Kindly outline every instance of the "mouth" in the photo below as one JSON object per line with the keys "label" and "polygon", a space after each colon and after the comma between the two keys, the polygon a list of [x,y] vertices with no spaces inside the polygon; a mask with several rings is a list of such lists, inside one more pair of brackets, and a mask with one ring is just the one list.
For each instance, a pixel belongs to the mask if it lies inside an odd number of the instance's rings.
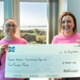
{"label": "mouth", "polygon": [[15,33],[15,30],[8,30],[7,32],[11,33],[9,34]]}
{"label": "mouth", "polygon": [[69,31],[70,27],[68,27],[64,26],[63,29],[64,30],[67,32]]}

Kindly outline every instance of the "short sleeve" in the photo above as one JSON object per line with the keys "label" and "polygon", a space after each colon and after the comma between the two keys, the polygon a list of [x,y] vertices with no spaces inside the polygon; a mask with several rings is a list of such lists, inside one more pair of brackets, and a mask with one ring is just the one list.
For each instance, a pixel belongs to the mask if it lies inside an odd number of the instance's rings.
{"label": "short sleeve", "polygon": [[55,36],[52,40],[51,44],[56,44],[56,38]]}

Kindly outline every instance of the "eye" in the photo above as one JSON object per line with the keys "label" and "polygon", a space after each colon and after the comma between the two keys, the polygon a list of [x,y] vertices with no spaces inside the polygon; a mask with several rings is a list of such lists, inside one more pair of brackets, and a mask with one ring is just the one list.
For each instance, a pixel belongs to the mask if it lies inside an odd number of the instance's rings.
{"label": "eye", "polygon": [[18,25],[14,24],[10,25],[12,24],[6,24],[7,27],[12,27],[10,26],[15,27]]}
{"label": "eye", "polygon": [[14,25],[13,23],[12,27],[16,27],[15,23]]}
{"label": "eye", "polygon": [[10,24],[6,24],[7,28],[8,27],[12,26]]}
{"label": "eye", "polygon": [[67,20],[67,23],[71,23],[71,21],[69,20]]}
{"label": "eye", "polygon": [[65,23],[65,21],[62,21],[62,23]]}

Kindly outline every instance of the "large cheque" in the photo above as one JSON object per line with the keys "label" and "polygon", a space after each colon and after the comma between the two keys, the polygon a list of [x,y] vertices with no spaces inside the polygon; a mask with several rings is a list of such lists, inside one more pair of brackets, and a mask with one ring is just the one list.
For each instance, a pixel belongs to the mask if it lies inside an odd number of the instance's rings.
{"label": "large cheque", "polygon": [[80,77],[80,45],[76,44],[51,44],[53,45],[49,44],[50,45],[46,44],[47,45],[10,45],[6,54],[6,62],[5,73],[5,77],[20,78],[30,77],[30,78],[34,77],[39,78],[56,77]]}

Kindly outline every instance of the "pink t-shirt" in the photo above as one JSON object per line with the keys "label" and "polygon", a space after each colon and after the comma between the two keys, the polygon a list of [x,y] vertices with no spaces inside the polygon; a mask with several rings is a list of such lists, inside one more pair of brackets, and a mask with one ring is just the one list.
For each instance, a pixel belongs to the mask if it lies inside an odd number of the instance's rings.
{"label": "pink t-shirt", "polygon": [[[0,67],[0,80],[24,80],[20,78],[5,78],[5,63],[6,53],[5,51],[2,55],[0,61],[1,59],[1,63],[2,65]],[[0,45],[5,44],[25,44],[29,43],[25,40],[21,38],[17,38],[14,40],[9,41],[4,38],[0,41]]]}
{"label": "pink t-shirt", "polygon": [[[80,40],[80,33],[75,33],[75,34],[69,37],[67,37],[62,34],[57,35],[53,38],[52,43],[53,44],[70,44],[77,43],[77,40]],[[80,80],[80,78],[78,77],[74,77],[76,78],[63,78],[60,80]]]}
{"label": "pink t-shirt", "polygon": [[57,35],[53,38],[52,43],[53,44],[63,44],[70,43],[68,44],[72,43],[71,44],[73,43],[77,43],[77,40],[80,40],[80,34],[78,33],[76,33],[71,36],[67,37],[62,34]]}

